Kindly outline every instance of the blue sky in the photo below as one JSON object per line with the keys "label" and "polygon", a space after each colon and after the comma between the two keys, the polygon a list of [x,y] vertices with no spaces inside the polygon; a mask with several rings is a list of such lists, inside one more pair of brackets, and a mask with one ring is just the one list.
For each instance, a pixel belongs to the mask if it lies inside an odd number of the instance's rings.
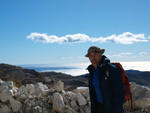
{"label": "blue sky", "polygon": [[105,54],[113,61],[125,62],[132,61],[150,61],[150,14],[149,0],[83,0],[0,0],[0,63],[17,64],[63,64],[82,63],[86,63],[90,61],[84,57],[89,47],[94,45],[106,50]]}

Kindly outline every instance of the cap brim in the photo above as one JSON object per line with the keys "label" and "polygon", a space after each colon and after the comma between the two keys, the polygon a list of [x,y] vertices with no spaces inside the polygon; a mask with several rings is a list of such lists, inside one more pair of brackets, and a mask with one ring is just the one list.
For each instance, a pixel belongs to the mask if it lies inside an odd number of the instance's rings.
{"label": "cap brim", "polygon": [[89,53],[85,55],[85,57],[89,57]]}
{"label": "cap brim", "polygon": [[105,49],[101,49],[101,52],[99,53],[103,54],[105,51]]}
{"label": "cap brim", "polygon": [[[100,54],[103,54],[105,51],[105,49],[101,49],[100,52]],[[94,52],[92,51],[88,53],[84,56],[86,57],[89,57],[89,53]]]}

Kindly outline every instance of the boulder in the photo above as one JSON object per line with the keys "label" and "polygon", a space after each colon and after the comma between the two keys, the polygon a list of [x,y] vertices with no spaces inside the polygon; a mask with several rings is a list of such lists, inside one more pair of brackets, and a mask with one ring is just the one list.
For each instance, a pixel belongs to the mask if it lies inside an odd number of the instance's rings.
{"label": "boulder", "polygon": [[20,96],[20,100],[24,100],[23,101],[28,98],[27,97],[25,94],[21,94]]}
{"label": "boulder", "polygon": [[8,102],[14,95],[13,90],[5,89],[7,90],[3,90],[1,94],[0,92],[0,100],[5,103],[6,102]]}
{"label": "boulder", "polygon": [[11,98],[10,101],[11,106],[13,111],[16,112],[18,112],[21,107],[22,107],[22,103],[20,101],[16,100],[13,98]]}
{"label": "boulder", "polygon": [[9,89],[8,86],[2,85],[0,87],[0,93],[2,93],[4,91]]}
{"label": "boulder", "polygon": [[8,86],[10,88],[14,88],[15,87],[13,82],[11,81],[7,81],[9,82],[4,82],[3,85]]}
{"label": "boulder", "polygon": [[45,85],[41,83],[36,83],[34,86],[34,95],[38,96],[38,97],[42,96],[45,91],[48,90],[48,87]]}
{"label": "boulder", "polygon": [[69,97],[70,100],[72,100],[77,103],[77,94],[71,91],[67,91],[64,95],[64,96]]}
{"label": "boulder", "polygon": [[[131,88],[132,96],[133,104],[133,108],[138,109],[148,108],[150,103],[150,88],[147,88],[149,87],[139,85],[133,82],[131,82]],[[130,105],[131,107],[130,102],[131,101],[127,102],[124,104],[124,108],[126,109],[130,109]]]}
{"label": "boulder", "polygon": [[71,107],[77,111],[79,110],[79,107],[73,99],[71,102]]}
{"label": "boulder", "polygon": [[64,113],[65,111],[65,105],[63,99],[64,98],[60,95],[61,94],[57,92],[57,93],[54,94],[53,99],[53,110],[59,113]]}
{"label": "boulder", "polygon": [[0,113],[11,113],[11,111],[7,105],[1,105],[0,108]]}
{"label": "boulder", "polygon": [[6,81],[4,81],[0,79],[0,85],[5,82]]}
{"label": "boulder", "polygon": [[28,92],[25,86],[20,86],[22,87],[18,88],[18,92],[17,92],[19,95],[24,94],[28,94]]}
{"label": "boulder", "polygon": [[26,90],[27,90],[29,94],[33,94],[34,92],[34,85],[32,84],[27,84],[26,86]]}
{"label": "boulder", "polygon": [[89,88],[87,87],[77,87],[75,91],[77,93],[89,92]]}
{"label": "boulder", "polygon": [[136,83],[132,82],[131,85],[131,90],[133,98],[133,107],[136,108],[143,108],[148,107],[148,106],[150,103],[150,88],[149,88],[145,86],[137,85]]}
{"label": "boulder", "polygon": [[80,93],[86,98],[90,97],[89,96],[89,88],[87,87],[77,87],[75,91],[76,93]]}
{"label": "boulder", "polygon": [[55,91],[62,91],[64,88],[64,83],[62,81],[58,81],[54,86],[53,88],[57,90]]}
{"label": "boulder", "polygon": [[87,103],[86,99],[79,93],[77,93],[77,99],[80,106],[86,105]]}

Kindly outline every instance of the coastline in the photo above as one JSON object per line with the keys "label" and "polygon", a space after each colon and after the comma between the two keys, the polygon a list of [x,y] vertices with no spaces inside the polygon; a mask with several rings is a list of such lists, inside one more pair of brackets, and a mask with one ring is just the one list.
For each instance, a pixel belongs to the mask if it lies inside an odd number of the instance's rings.
{"label": "coastline", "polygon": [[[16,66],[21,66],[23,68],[29,69],[33,69],[39,72],[55,72],[60,73],[58,72],[68,74],[74,76],[82,75],[88,73],[88,71],[86,69],[89,64],[90,63],[76,63],[71,65],[70,64],[60,65],[56,64],[58,65],[44,64],[30,64],[18,65]],[[130,62],[120,62],[126,71],[127,70],[131,70],[146,71],[150,71],[150,61],[137,61],[133,62],[134,61]]]}

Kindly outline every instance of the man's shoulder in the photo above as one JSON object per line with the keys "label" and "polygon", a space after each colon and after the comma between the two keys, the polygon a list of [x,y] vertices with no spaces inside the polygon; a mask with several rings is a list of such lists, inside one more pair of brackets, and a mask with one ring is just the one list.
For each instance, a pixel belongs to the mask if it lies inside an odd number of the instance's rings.
{"label": "man's shoulder", "polygon": [[109,63],[106,67],[106,71],[107,70],[111,73],[109,74],[119,73],[120,75],[120,71],[117,66],[113,63]]}
{"label": "man's shoulder", "polygon": [[88,66],[87,69],[90,73],[91,72],[93,71],[93,67],[94,67],[92,64]]}
{"label": "man's shoulder", "polygon": [[117,69],[117,66],[115,64],[111,63],[108,63],[105,65],[106,69],[106,70],[115,69],[113,70]]}

